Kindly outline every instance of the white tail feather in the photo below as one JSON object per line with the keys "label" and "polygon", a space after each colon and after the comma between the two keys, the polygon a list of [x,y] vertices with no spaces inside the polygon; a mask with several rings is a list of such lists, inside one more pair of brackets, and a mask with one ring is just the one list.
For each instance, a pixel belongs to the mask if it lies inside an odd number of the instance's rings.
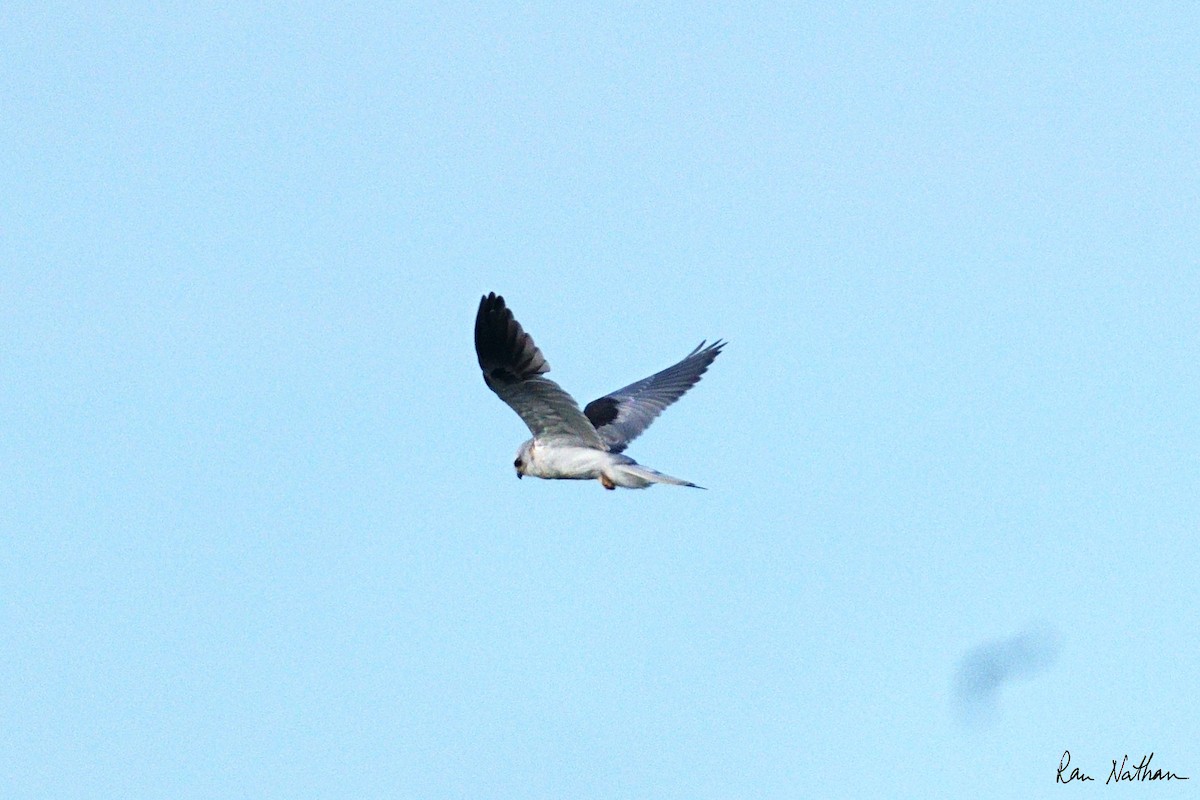
{"label": "white tail feather", "polygon": [[683,486],[701,489],[705,488],[690,482],[670,476],[634,462],[613,464],[610,469],[609,479],[616,485],[626,488],[643,488],[656,483]]}

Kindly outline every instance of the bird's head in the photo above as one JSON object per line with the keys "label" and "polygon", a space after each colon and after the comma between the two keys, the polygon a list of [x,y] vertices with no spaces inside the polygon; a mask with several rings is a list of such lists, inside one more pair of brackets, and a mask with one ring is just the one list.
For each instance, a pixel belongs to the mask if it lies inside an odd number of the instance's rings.
{"label": "bird's head", "polygon": [[514,466],[518,479],[522,478],[527,472],[530,465],[531,455],[533,440],[528,440],[521,445],[514,461]]}

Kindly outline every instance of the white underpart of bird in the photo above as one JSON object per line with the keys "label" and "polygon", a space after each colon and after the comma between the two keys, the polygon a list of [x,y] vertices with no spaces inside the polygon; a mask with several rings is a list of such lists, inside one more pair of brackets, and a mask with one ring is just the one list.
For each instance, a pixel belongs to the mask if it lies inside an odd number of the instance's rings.
{"label": "white underpart of bird", "polygon": [[475,347],[485,383],[519,415],[534,436],[520,446],[514,464],[518,478],[527,475],[546,479],[599,480],[605,488],[645,488],[656,483],[702,488],[696,484],[658,472],[623,454],[624,449],[652,423],[660,413],[696,384],[725,345],[724,341],[700,345],[678,363],[651,376],[596,399],[581,410],[577,402],[555,382],[543,376],[551,369],[533,340],[517,322],[503,297],[490,292],[481,299],[475,322]]}

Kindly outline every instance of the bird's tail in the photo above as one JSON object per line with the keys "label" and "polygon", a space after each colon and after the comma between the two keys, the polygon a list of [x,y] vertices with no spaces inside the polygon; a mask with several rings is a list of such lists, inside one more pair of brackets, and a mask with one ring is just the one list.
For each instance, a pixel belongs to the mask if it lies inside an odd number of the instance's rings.
{"label": "bird's tail", "polygon": [[656,483],[683,486],[701,489],[705,488],[690,482],[667,475],[645,466],[632,461],[628,463],[615,464],[611,468],[611,479],[614,484],[627,488],[643,488]]}

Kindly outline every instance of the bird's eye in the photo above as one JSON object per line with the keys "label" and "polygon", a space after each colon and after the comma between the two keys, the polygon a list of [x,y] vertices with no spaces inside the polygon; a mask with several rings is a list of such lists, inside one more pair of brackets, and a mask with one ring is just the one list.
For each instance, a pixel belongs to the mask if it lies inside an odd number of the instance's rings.
{"label": "bird's eye", "polygon": [[522,464],[521,460],[517,458],[514,462],[514,467],[516,468],[520,468]]}

